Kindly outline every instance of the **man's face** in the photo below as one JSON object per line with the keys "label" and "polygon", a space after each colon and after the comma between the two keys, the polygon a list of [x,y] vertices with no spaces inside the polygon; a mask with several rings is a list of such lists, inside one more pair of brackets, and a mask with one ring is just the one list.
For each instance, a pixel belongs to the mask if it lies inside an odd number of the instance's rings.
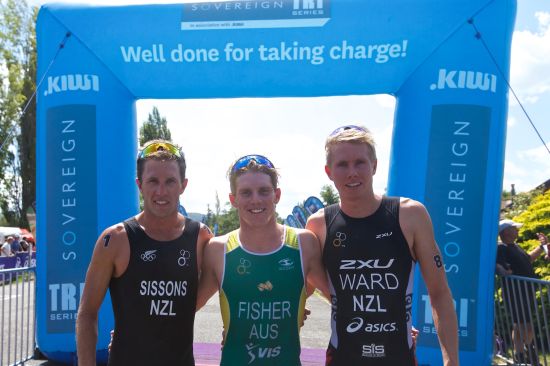
{"label": "man's face", "polygon": [[501,231],[500,235],[501,239],[504,243],[509,244],[514,243],[518,237],[518,233],[519,233],[518,229],[514,226],[511,226]]}
{"label": "man's face", "polygon": [[334,183],[342,199],[355,197],[362,194],[372,191],[373,177],[376,171],[377,161],[370,158],[370,151],[367,145],[363,144],[349,143],[340,143],[331,147],[331,161],[329,165],[325,166],[325,171],[327,175]]}
{"label": "man's face", "polygon": [[144,200],[144,211],[158,217],[167,217],[173,215],[178,212],[179,197],[183,192],[187,184],[187,178],[182,183],[180,175],[178,163],[175,161],[167,161],[147,160],[145,163],[141,182],[137,179],[137,183]]}
{"label": "man's face", "polygon": [[267,222],[275,217],[275,208],[280,198],[280,189],[274,189],[269,175],[257,172],[249,172],[239,176],[236,180],[236,190],[235,194],[230,194],[230,201],[233,206],[238,209],[239,216],[241,221],[253,225],[258,224],[262,224]]}

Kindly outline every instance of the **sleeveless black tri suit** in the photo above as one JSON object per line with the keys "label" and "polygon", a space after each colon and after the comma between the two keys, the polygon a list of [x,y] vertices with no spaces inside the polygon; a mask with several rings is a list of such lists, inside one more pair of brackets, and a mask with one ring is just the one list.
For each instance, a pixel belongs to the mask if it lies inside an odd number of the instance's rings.
{"label": "sleeveless black tri suit", "polygon": [[362,218],[352,218],[343,213],[337,204],[324,208],[327,232],[323,253],[323,262],[328,273],[332,302],[332,332],[327,354],[326,364],[332,366],[366,365],[401,366],[416,365],[411,335],[412,298],[413,276],[415,263],[410,253],[409,247],[399,225],[399,197],[383,197],[380,207],[370,216]]}
{"label": "sleeveless black tri suit", "polygon": [[118,278],[111,278],[110,291],[115,321],[115,331],[109,361],[109,366],[146,365],[167,365],[194,366],[193,345],[193,329],[196,305],[198,275],[196,245],[199,232],[199,223],[186,218],[185,227],[180,237],[171,241],[160,242],[149,237],[133,217],[124,222],[130,245],[130,259],[126,271]]}

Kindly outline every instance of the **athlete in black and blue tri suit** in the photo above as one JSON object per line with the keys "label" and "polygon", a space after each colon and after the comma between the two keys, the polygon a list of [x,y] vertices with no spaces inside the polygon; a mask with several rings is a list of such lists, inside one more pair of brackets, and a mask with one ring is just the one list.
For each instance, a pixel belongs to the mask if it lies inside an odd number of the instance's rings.
{"label": "athlete in black and blue tri suit", "polygon": [[457,320],[440,253],[434,238],[432,224],[426,209],[421,203],[410,199],[381,197],[373,192],[373,180],[377,162],[373,139],[369,131],[361,126],[344,126],[335,130],[327,139],[325,146],[327,157],[325,171],[334,184],[340,196],[340,203],[321,210],[310,217],[306,227],[315,233],[319,239],[323,250],[323,262],[328,273],[332,307],[332,333],[327,353],[326,364],[332,366],[355,365],[384,366],[415,366],[414,345],[411,336],[412,281],[414,265],[418,262],[429,293],[445,366],[458,366],[458,347]]}
{"label": "athlete in black and blue tri suit", "polygon": [[412,287],[415,262],[411,256],[407,242],[399,226],[399,198],[389,198],[383,197],[380,206],[372,215],[362,218],[354,218],[346,215],[337,204],[325,208],[324,212],[327,231],[323,254],[323,263],[330,277],[333,312],[332,325],[332,335],[327,355],[336,365],[345,354],[344,363],[350,355],[355,360],[361,359],[384,360],[385,364],[398,365],[414,365],[414,353],[411,332]]}

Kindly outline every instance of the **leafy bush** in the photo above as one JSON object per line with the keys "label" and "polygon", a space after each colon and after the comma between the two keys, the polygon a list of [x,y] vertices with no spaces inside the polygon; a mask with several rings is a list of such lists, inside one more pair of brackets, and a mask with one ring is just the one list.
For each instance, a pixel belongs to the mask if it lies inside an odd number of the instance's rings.
{"label": "leafy bush", "polygon": [[[534,195],[526,209],[513,218],[514,221],[524,223],[519,232],[518,244],[525,250],[529,252],[536,248],[540,244],[537,238],[537,233],[541,232],[550,237],[550,189],[543,194],[539,193],[538,195]],[[550,262],[545,260],[542,254],[534,263],[535,271],[543,280],[550,281]]]}

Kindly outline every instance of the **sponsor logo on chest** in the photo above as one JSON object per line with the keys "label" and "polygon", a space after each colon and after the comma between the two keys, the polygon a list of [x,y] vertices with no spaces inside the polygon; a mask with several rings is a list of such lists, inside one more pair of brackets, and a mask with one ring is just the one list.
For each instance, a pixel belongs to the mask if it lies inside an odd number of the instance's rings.
{"label": "sponsor logo on chest", "polygon": [[283,271],[290,270],[294,268],[294,262],[289,258],[285,258],[278,261],[279,267],[279,271]]}

